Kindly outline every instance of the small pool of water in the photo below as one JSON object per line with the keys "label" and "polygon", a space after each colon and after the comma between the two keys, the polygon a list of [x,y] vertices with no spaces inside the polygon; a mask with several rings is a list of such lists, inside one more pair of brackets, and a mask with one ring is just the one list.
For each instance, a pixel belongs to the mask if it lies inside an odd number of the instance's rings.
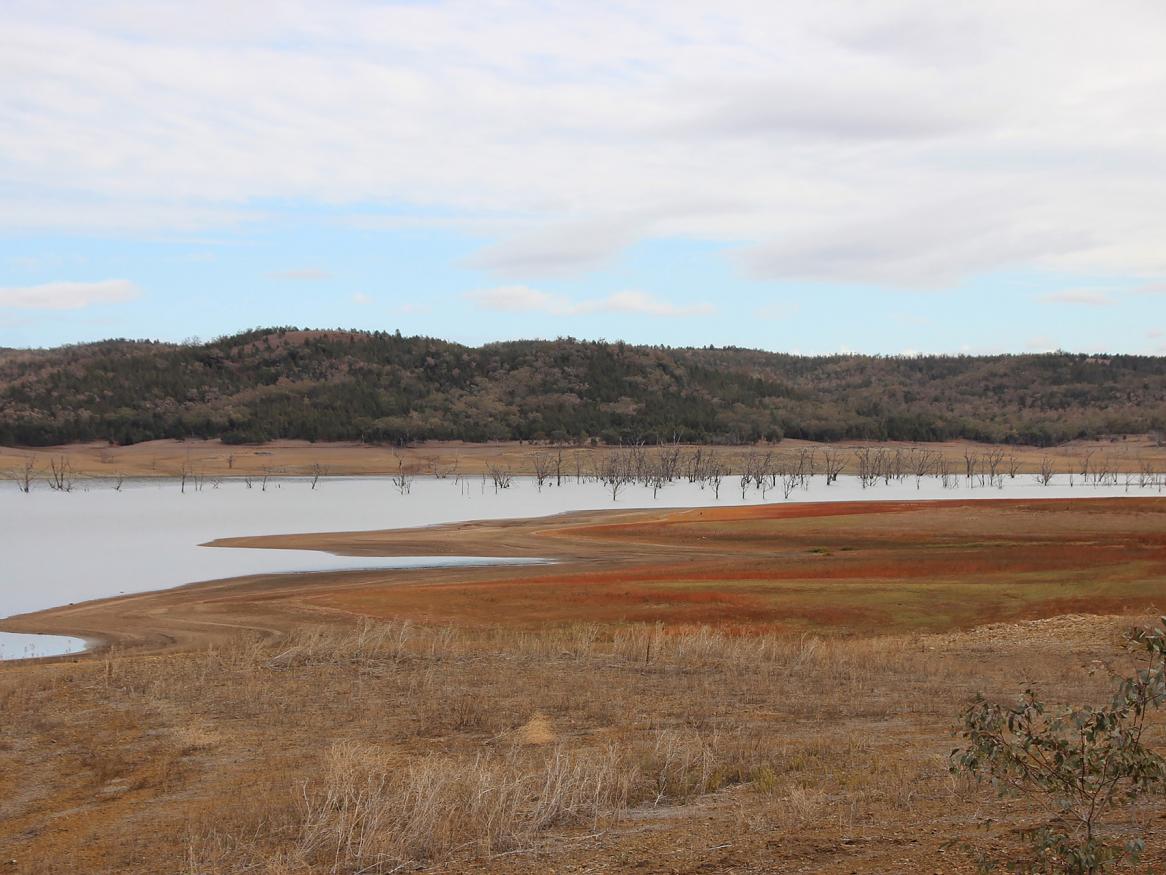
{"label": "small pool of water", "polygon": [[74,637],[0,632],[0,660],[7,660],[50,657],[73,653],[79,653],[85,650],[88,644],[82,639]]}

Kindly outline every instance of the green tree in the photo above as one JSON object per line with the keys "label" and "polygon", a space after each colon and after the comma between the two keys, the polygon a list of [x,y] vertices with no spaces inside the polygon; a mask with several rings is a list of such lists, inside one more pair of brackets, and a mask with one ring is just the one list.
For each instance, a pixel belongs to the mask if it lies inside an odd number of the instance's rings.
{"label": "green tree", "polygon": [[[989,780],[1000,794],[1014,794],[1042,801],[1050,813],[1041,825],[1023,832],[1029,844],[1024,856],[1007,862],[1015,872],[1089,874],[1105,872],[1124,857],[1136,859],[1145,845],[1142,837],[1113,829],[1106,820],[1144,794],[1166,787],[1166,760],[1142,742],[1150,714],[1166,702],[1166,620],[1162,618],[1162,629],[1135,629],[1127,635],[1127,645],[1140,656],[1139,664],[1130,676],[1115,678],[1118,687],[1109,706],[1049,709],[1030,688],[1013,707],[995,704],[978,695],[962,714],[963,736],[967,745],[952,752],[951,771]],[[1002,861],[982,860],[983,869],[989,870]]]}

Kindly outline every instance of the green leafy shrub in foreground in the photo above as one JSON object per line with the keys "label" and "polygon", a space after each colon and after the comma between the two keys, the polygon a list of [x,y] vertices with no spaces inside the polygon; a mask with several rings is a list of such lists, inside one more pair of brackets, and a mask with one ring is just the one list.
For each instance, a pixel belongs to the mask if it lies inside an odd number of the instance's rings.
{"label": "green leafy shrub in foreground", "polygon": [[1047,821],[1022,833],[1028,845],[1023,856],[1007,861],[979,858],[985,872],[1005,862],[1014,872],[1086,874],[1105,872],[1122,859],[1136,859],[1145,845],[1140,835],[1113,828],[1107,821],[1142,795],[1166,788],[1166,759],[1142,742],[1150,714],[1166,703],[1166,621],[1163,617],[1161,629],[1135,629],[1126,636],[1128,645],[1139,657],[1138,667],[1128,677],[1119,677],[1113,701],[1106,707],[1047,708],[1032,689],[1026,690],[1015,706],[998,705],[978,695],[962,714],[962,735],[967,744],[951,753],[952,772],[990,780],[999,793],[1038,799],[1050,810]]}

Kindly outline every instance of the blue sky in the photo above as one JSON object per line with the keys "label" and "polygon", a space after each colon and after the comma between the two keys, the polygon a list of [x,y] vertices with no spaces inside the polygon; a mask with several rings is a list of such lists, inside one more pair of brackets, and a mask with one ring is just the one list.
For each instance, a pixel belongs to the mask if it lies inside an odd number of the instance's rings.
{"label": "blue sky", "polygon": [[572,336],[679,345],[737,345],[807,353],[1021,352],[1047,349],[1166,353],[1166,60],[1166,10],[1153,3],[980,4],[964,10],[922,2],[765,4],[611,3],[392,3],[355,0],[238,4],[18,2],[0,34],[0,346],[43,346],[121,336],[184,340],[274,324],[400,330],[476,344],[509,338]]}

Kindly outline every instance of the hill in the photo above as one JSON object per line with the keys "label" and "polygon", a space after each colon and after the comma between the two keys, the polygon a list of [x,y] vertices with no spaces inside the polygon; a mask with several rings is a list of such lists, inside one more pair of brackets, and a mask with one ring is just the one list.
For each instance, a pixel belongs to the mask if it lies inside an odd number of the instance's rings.
{"label": "hill", "polygon": [[0,444],[38,446],[93,440],[131,443],[160,438],[219,437],[234,443],[283,438],[404,442],[420,439],[662,441],[740,443],[794,437],[816,440],[885,439],[920,441],[961,439],[1046,445],[1105,434],[1141,433],[1166,427],[1166,357],[1054,353],[1037,355],[884,357],[855,355],[806,357],[735,348],[665,348],[569,339],[496,343],[474,348],[436,339],[378,332],[318,331],[279,328],[255,330],[197,345],[118,340],[44,350],[0,350]]}

